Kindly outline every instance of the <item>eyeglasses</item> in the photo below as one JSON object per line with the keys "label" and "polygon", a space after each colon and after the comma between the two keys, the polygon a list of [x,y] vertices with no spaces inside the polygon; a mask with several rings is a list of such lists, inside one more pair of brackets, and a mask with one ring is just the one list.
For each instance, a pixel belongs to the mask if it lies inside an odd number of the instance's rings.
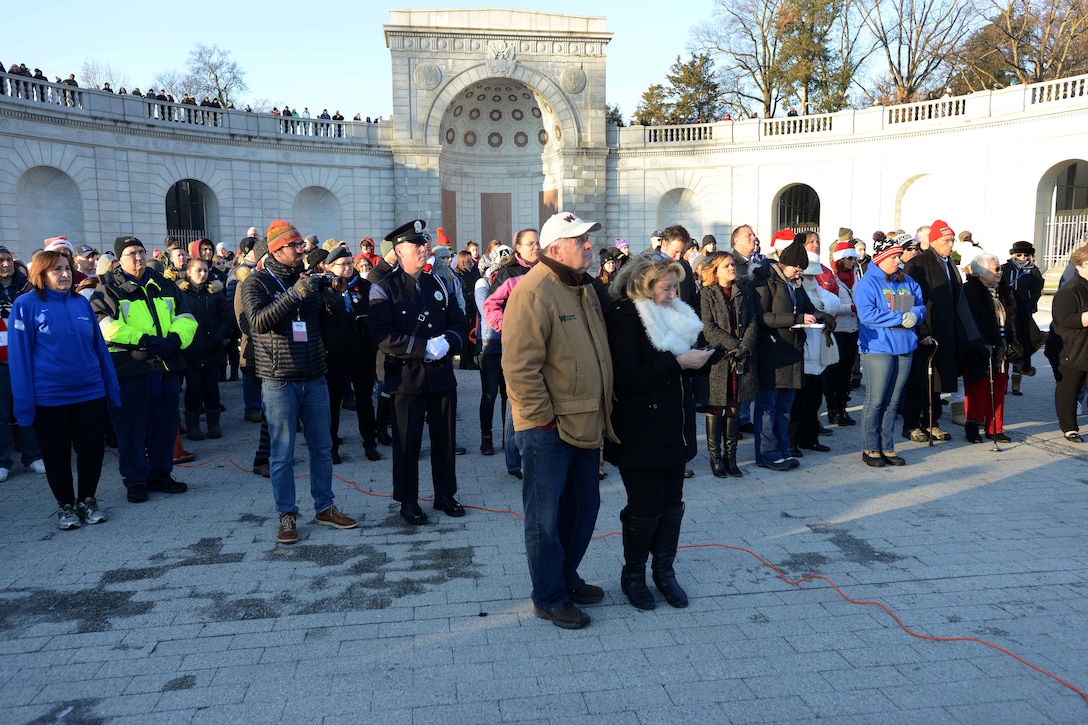
{"label": "eyeglasses", "polygon": [[1026,253],[1015,253],[1011,256],[1015,257],[1019,257],[1026,258],[1030,257],[1030,254]]}
{"label": "eyeglasses", "polygon": [[297,250],[303,249],[307,243],[304,241],[300,241],[298,242],[293,242],[283,245],[286,247],[291,248]]}

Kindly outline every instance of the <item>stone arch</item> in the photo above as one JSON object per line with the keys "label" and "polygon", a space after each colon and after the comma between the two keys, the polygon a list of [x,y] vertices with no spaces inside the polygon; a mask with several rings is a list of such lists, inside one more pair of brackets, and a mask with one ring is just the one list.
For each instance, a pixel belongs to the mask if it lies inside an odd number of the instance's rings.
{"label": "stone arch", "polygon": [[210,186],[199,180],[187,178],[176,182],[167,189],[164,200],[167,235],[175,237],[187,245],[199,238],[206,237],[215,241],[220,240],[220,211],[218,197]]}
{"label": "stone arch", "polygon": [[[575,148],[582,144],[582,122],[564,91],[551,78],[523,63],[518,63],[510,75],[502,78],[517,81],[536,91],[553,107],[563,134],[562,145],[567,148]],[[442,144],[442,121],[455,99],[467,89],[477,83],[495,78],[488,70],[485,64],[480,64],[453,76],[435,97],[427,111],[424,127],[424,144],[437,147]]]}
{"label": "stone arch", "polygon": [[661,196],[657,204],[655,228],[660,229],[676,224],[682,224],[686,227],[700,224],[702,217],[702,200],[696,192],[687,187],[678,187],[670,190]]}
{"label": "stone arch", "polygon": [[343,239],[343,225],[341,204],[333,192],[322,186],[308,186],[299,190],[292,203],[291,222],[304,235],[315,234],[321,242],[329,238]]}
{"label": "stone arch", "polygon": [[1037,187],[1035,207],[1035,242],[1037,263],[1044,269],[1053,266],[1063,267],[1071,251],[1082,243],[1088,233],[1088,160],[1073,158],[1061,161],[1053,165],[1042,174]]}
{"label": "stone arch", "polygon": [[[151,173],[149,193],[165,200],[178,183],[182,181],[199,184],[198,188],[204,199],[204,235],[216,242],[223,241],[222,233],[229,228],[234,228],[233,219],[224,222],[223,216],[225,211],[232,216],[234,207],[233,192],[235,185],[230,168],[217,159],[167,155],[155,158],[156,163],[151,164]],[[167,218],[166,229],[171,229]]]}
{"label": "stone arch", "polygon": [[774,209],[775,229],[791,228],[795,231],[813,231],[818,232],[820,228],[820,219],[821,203],[819,195],[813,187],[802,183],[794,183],[786,186],[777,193],[774,198]]}
{"label": "stone arch", "polygon": [[896,193],[895,228],[901,228],[913,234],[917,228],[923,224],[928,224],[934,218],[934,210],[944,208],[949,198],[955,198],[954,191],[943,178],[937,175],[923,173],[907,178]]}
{"label": "stone arch", "polygon": [[84,226],[82,198],[78,186],[71,176],[52,166],[32,166],[20,175],[16,185],[16,202],[15,207],[18,218],[18,243],[13,251],[24,260],[29,260],[30,253],[41,246],[42,240],[56,236],[66,236],[76,246],[86,243],[98,246],[98,242],[87,240]]}

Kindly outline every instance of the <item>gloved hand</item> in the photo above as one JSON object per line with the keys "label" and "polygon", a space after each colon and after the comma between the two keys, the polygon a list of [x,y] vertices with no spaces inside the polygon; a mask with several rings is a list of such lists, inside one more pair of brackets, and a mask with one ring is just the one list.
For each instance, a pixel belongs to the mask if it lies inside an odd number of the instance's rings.
{"label": "gloved hand", "polygon": [[289,290],[288,294],[298,300],[302,300],[311,295],[319,293],[320,287],[320,279],[313,277],[303,277],[298,280]]}
{"label": "gloved hand", "polygon": [[166,339],[158,337],[144,334],[141,338],[139,344],[140,348],[144,349],[153,356],[160,357],[164,356],[163,349],[163,345]]}
{"label": "gloved hand", "polygon": [[181,341],[179,336],[175,333],[169,333],[163,340],[163,355],[168,357],[177,353],[181,350]]}
{"label": "gloved hand", "polygon": [[910,311],[903,313],[902,324],[903,327],[909,329],[914,327],[918,320],[916,314]]}
{"label": "gloved hand", "polygon": [[734,357],[737,360],[742,360],[746,358],[751,355],[751,351],[743,346],[737,346]]}
{"label": "gloved hand", "polygon": [[426,346],[425,361],[434,361],[443,359],[450,350],[450,346],[445,337],[440,335],[428,340]]}

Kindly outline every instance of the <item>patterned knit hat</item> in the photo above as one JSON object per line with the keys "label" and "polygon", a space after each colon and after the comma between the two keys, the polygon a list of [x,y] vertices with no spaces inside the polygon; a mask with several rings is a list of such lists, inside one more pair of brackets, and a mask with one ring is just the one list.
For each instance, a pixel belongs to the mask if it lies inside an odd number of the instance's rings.
{"label": "patterned knit hat", "polygon": [[872,261],[875,265],[879,266],[881,262],[891,257],[902,254],[903,248],[893,240],[886,239],[886,237],[880,240],[874,240]]}
{"label": "patterned knit hat", "polygon": [[275,252],[289,244],[302,241],[303,239],[299,231],[291,224],[284,220],[277,219],[270,224],[267,230],[266,235],[269,253]]}

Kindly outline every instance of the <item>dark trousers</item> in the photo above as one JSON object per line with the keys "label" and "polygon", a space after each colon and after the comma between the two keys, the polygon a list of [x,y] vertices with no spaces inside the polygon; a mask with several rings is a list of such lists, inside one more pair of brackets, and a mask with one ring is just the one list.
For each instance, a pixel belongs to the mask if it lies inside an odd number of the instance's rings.
{"label": "dark trousers", "polygon": [[362,358],[348,359],[328,359],[326,378],[329,390],[331,419],[331,434],[333,438],[333,449],[337,449],[336,439],[339,431],[341,407],[347,390],[349,379],[355,392],[356,414],[359,433],[366,448],[377,447],[375,416],[371,394],[374,386],[375,372],[374,356],[368,355]]}
{"label": "dark trousers", "polygon": [[480,356],[480,371],[482,392],[479,409],[479,422],[481,434],[491,434],[496,400],[500,396],[504,407],[507,399],[505,382],[501,365],[501,354],[490,354],[486,352]]}
{"label": "dark trousers", "polygon": [[430,437],[432,478],[435,496],[453,496],[457,491],[454,451],[454,403],[451,391],[426,393],[420,395],[397,393],[392,394],[391,421],[393,432],[392,456],[394,499],[400,503],[415,502],[419,495],[419,476],[418,465],[422,447],[423,426],[426,419]]}
{"label": "dark trousers", "polygon": [[680,465],[662,469],[644,469],[620,468],[620,473],[628,498],[627,509],[630,515],[637,518],[650,518],[661,515],[664,510],[680,506],[683,500],[684,466]]}
{"label": "dark trousers", "polygon": [[218,386],[218,380],[219,370],[218,366],[191,364],[184,371],[185,382],[184,405],[185,411],[197,413],[207,410],[218,410],[220,403],[220,394]]}
{"label": "dark trousers", "polygon": [[180,375],[152,373],[119,379],[122,407],[110,410],[118,440],[119,470],[125,486],[146,485],[149,477],[170,474],[173,467],[173,448],[178,430],[178,416],[180,392]]}
{"label": "dark trousers", "polygon": [[241,369],[242,375],[241,374],[243,390],[244,413],[258,413],[262,412],[262,408],[260,390],[260,381],[256,374],[256,369],[254,365],[249,365]]}
{"label": "dark trousers", "polygon": [[791,407],[790,424],[795,427],[795,440],[797,445],[803,447],[812,447],[817,443],[820,425],[819,418],[819,411],[822,401],[822,377],[817,375],[806,375],[804,377],[803,387],[798,390]]}
{"label": "dark trousers", "polygon": [[1076,413],[1078,397],[1088,375],[1085,371],[1077,370],[1063,365],[1059,365],[1056,372],[1056,385],[1054,394],[1055,404],[1059,425],[1063,433],[1073,431],[1079,431]]}
{"label": "dark trousers", "polygon": [[824,382],[824,394],[829,414],[834,411],[845,410],[847,406],[850,390],[850,382],[851,374],[859,353],[858,342],[859,332],[840,332],[836,331],[834,334],[839,352],[839,362],[826,368],[823,374]]}
{"label": "dark trousers", "polygon": [[[107,409],[105,397],[89,401],[59,406],[37,406],[33,426],[38,436],[48,484],[58,504],[73,505],[88,498],[95,498],[101,472],[105,447],[104,442],[104,429]],[[78,487],[78,497],[74,499],[71,454],[75,450]]]}

